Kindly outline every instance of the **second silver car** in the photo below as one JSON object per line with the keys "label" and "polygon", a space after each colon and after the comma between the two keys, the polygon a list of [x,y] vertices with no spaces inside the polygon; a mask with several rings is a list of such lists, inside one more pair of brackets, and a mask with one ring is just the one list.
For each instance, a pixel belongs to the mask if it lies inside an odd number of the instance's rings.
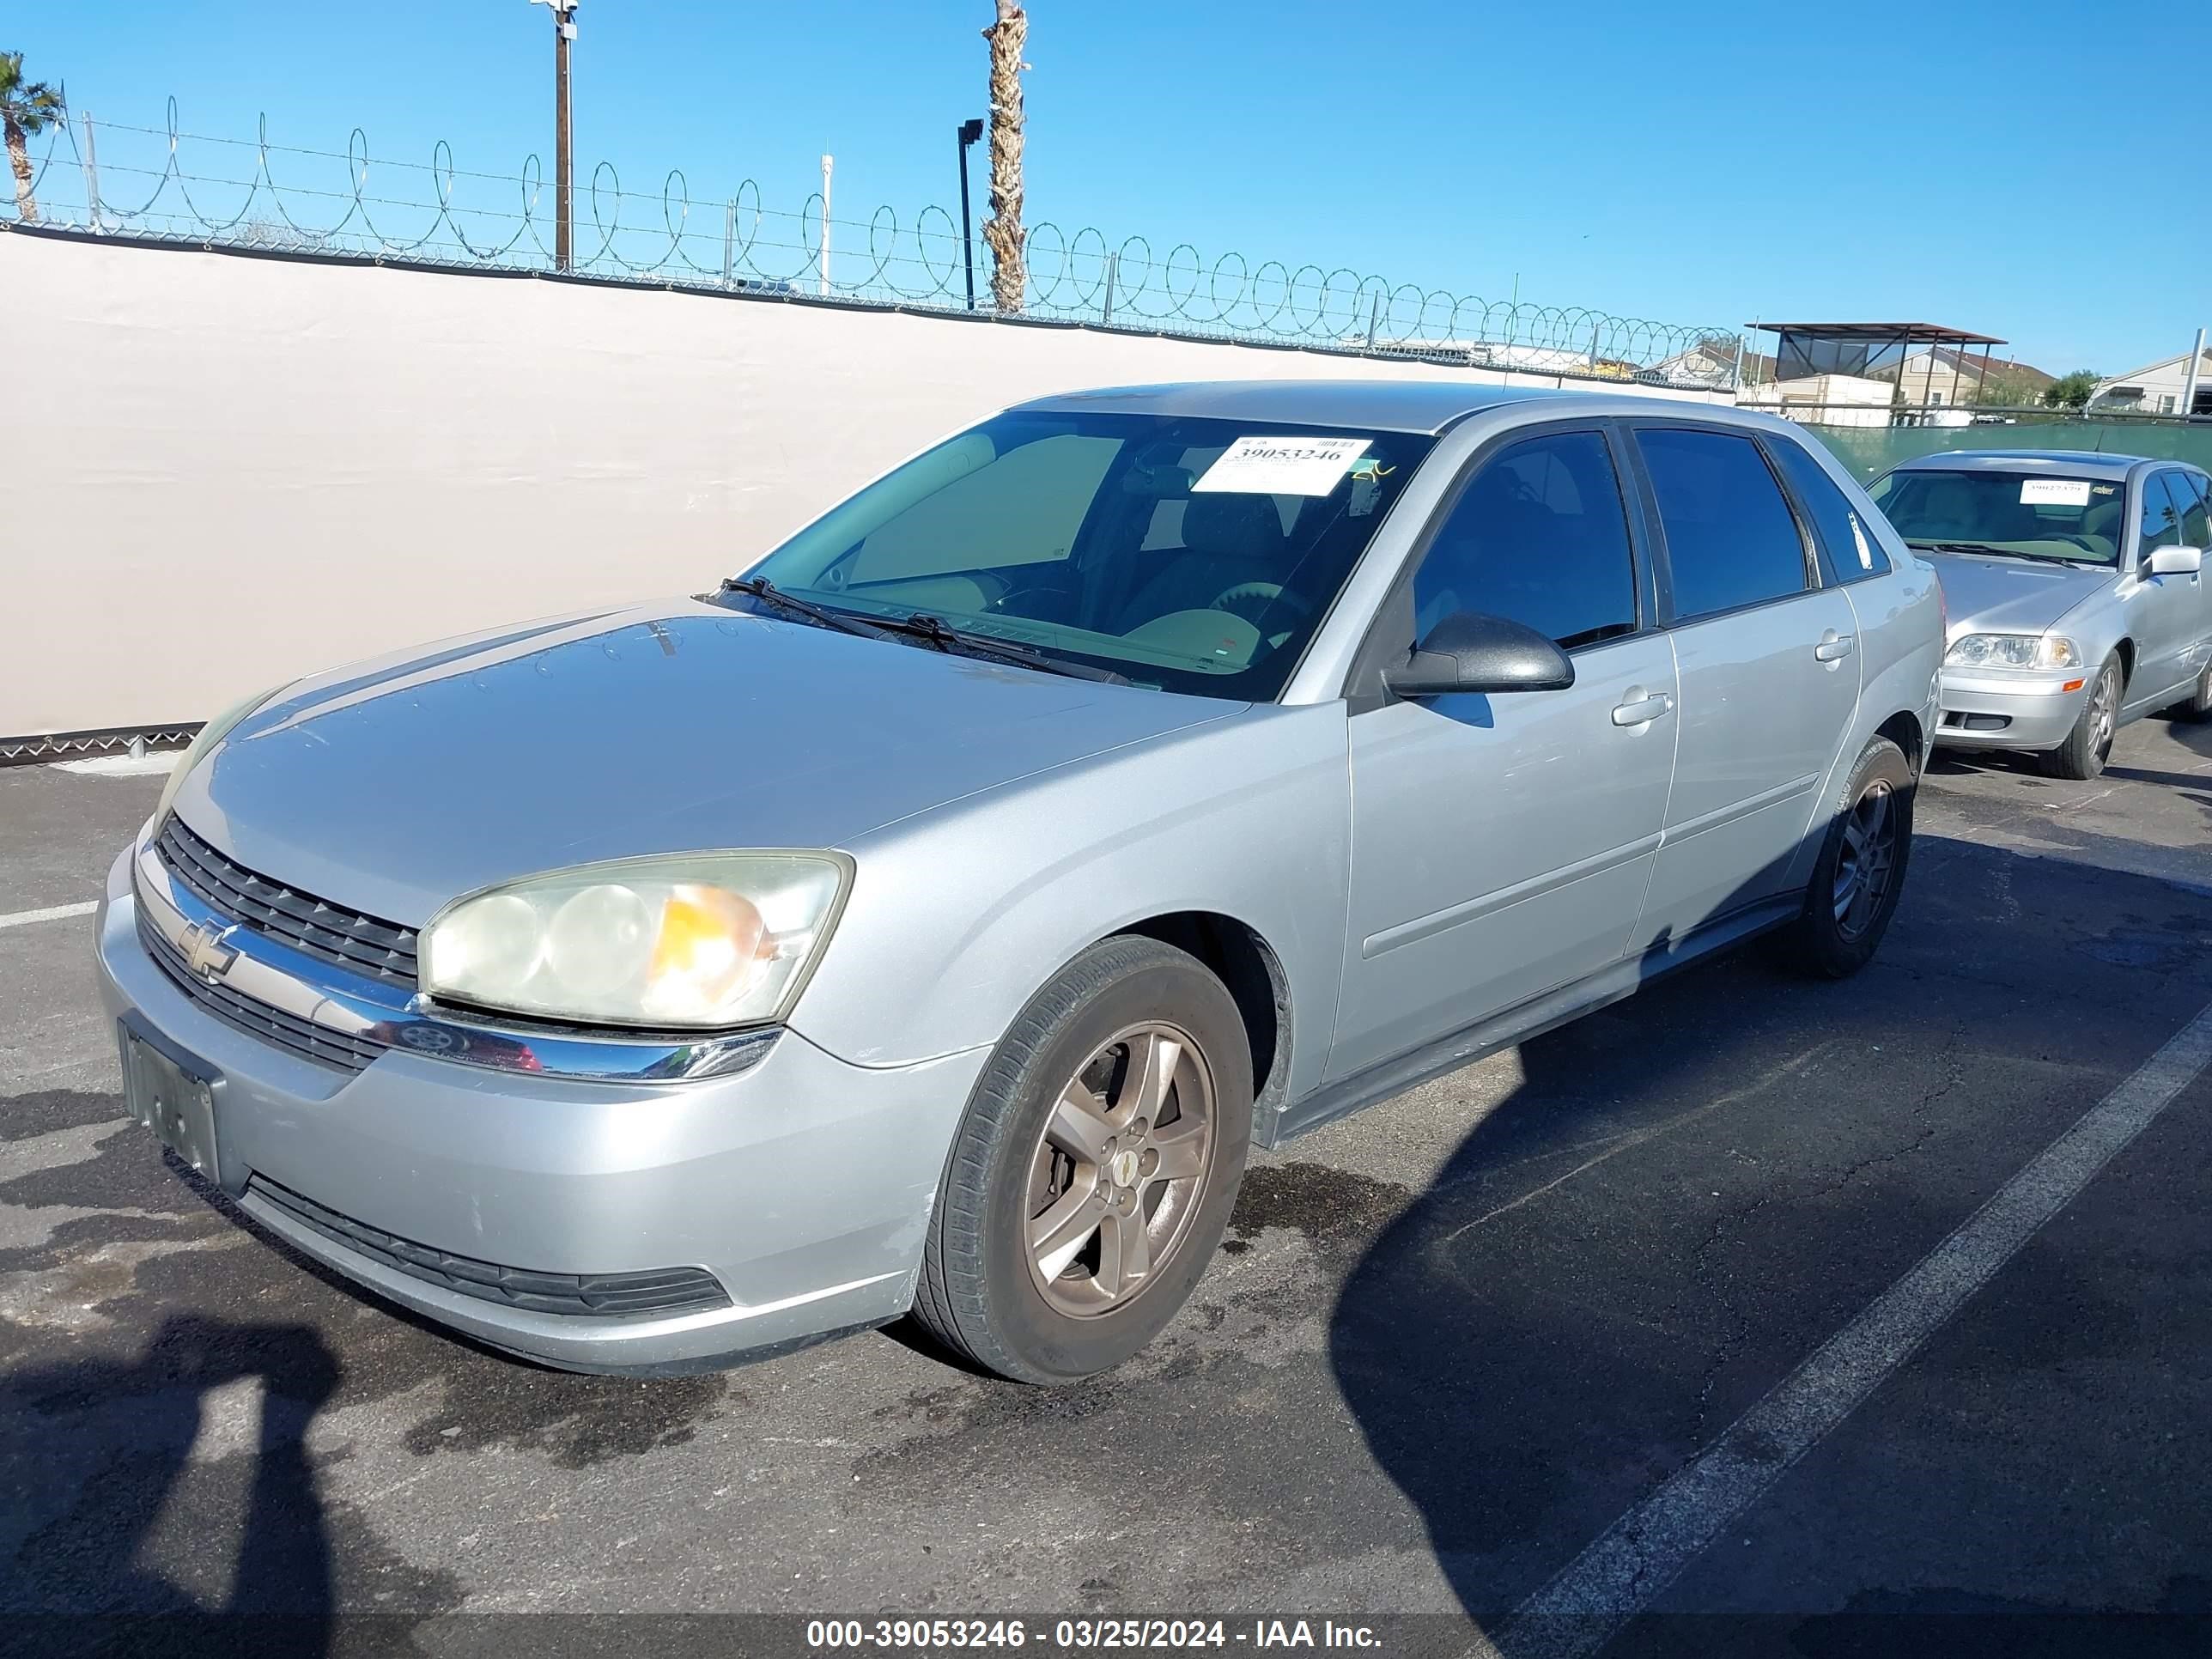
{"label": "second silver car", "polygon": [[2085,781],[2102,772],[2120,726],[2172,706],[2198,720],[2212,713],[2212,589],[2203,574],[2212,478],[2188,464],[2124,455],[2034,451],[1936,453],[1904,464],[1875,482],[1869,492],[1907,544],[1937,566],[1949,614],[1937,744],[1960,749],[2029,750],[2058,776]]}

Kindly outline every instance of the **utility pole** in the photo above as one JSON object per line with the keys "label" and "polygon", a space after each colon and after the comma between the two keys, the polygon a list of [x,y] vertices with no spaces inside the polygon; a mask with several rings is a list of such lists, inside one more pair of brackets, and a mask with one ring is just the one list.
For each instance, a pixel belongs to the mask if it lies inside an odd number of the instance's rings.
{"label": "utility pole", "polygon": [[2196,334],[2185,379],[2179,413],[2185,422],[2193,415],[2206,339],[2206,331],[2201,327]]}
{"label": "utility pole", "polygon": [[88,111],[79,111],[83,130],[82,163],[90,228],[95,234],[105,233],[101,212],[94,118]]}
{"label": "utility pole", "polygon": [[574,16],[580,0],[531,0],[531,3],[548,5],[555,21],[556,109],[556,269],[565,272],[571,268],[573,248],[573,173],[572,169],[570,47],[577,33]]}
{"label": "utility pole", "polygon": [[960,179],[961,223],[967,309],[975,309],[975,294],[968,151],[982,136],[984,122],[979,118],[964,121],[957,131],[957,155]]}
{"label": "utility pole", "polygon": [[818,294],[826,298],[831,292],[830,264],[831,247],[831,191],[834,156],[825,154],[821,158],[822,180],[822,204],[820,222],[821,245]]}

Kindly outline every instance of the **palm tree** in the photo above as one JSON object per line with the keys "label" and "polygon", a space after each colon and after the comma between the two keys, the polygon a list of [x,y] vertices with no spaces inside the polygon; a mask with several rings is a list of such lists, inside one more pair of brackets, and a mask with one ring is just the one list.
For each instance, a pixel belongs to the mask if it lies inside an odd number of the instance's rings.
{"label": "palm tree", "polygon": [[45,82],[23,80],[21,52],[0,52],[0,123],[15,179],[17,209],[22,222],[35,222],[39,215],[32,190],[33,171],[27,150],[27,138],[64,120],[66,114],[63,94]]}
{"label": "palm tree", "polygon": [[1022,57],[1027,27],[1026,13],[1016,0],[996,0],[996,22],[982,31],[988,43],[990,64],[990,101],[989,164],[992,216],[982,228],[982,237],[994,255],[993,286],[996,308],[1004,313],[1021,311],[1025,287],[1024,236],[1022,227],[1024,118],[1020,72],[1028,67]]}

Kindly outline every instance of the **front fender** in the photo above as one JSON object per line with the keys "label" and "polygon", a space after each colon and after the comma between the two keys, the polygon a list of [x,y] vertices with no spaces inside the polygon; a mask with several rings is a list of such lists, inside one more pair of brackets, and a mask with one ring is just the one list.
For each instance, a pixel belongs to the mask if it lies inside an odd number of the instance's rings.
{"label": "front fender", "polygon": [[790,1021],[808,1039],[854,1064],[892,1066],[995,1042],[1034,994],[1086,945],[1152,917],[1185,910],[1223,914],[1256,932],[1281,966],[1291,1001],[1290,1097],[1317,1085],[1336,1011],[1343,953],[1350,821],[1345,706],[1336,702],[1295,708],[1259,706],[1229,720],[1170,734],[969,798],[870,834],[848,846],[857,872],[837,933]]}

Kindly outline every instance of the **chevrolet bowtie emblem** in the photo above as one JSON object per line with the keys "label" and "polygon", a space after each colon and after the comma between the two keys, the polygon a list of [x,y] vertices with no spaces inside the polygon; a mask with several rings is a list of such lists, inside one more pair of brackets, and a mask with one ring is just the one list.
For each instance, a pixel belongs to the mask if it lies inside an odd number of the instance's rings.
{"label": "chevrolet bowtie emblem", "polygon": [[237,951],[222,943],[234,928],[207,924],[192,924],[186,927],[178,941],[187,965],[195,975],[210,984],[220,980],[237,957]]}

